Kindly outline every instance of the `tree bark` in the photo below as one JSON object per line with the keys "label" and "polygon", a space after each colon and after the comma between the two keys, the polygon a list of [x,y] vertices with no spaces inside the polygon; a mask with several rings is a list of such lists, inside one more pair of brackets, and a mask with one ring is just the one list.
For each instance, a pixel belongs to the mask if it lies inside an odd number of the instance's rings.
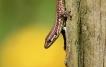
{"label": "tree bark", "polygon": [[106,67],[106,0],[65,0],[66,9],[69,11],[71,11],[72,19],[72,20],[67,19],[66,26],[67,30],[66,34],[67,40],[66,38],[67,43],[66,48],[66,59],[67,67]]}

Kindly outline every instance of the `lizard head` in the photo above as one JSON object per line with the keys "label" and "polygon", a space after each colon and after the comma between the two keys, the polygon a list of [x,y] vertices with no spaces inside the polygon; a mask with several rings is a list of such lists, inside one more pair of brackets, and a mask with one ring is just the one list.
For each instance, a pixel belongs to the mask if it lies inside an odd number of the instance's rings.
{"label": "lizard head", "polygon": [[47,36],[47,38],[45,40],[44,48],[46,48],[46,49],[50,47],[55,41],[57,39],[57,35],[50,35],[52,36]]}
{"label": "lizard head", "polygon": [[46,42],[45,43],[44,48],[46,48],[46,49],[50,47],[52,45],[52,41],[49,39],[44,41]]}

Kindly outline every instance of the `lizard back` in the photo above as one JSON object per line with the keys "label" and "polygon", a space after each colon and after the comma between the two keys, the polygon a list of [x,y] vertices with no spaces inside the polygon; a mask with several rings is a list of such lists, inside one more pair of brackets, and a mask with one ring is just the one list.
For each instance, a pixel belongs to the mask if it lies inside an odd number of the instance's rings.
{"label": "lizard back", "polygon": [[63,21],[63,17],[61,16],[64,12],[65,11],[64,4],[64,0],[57,0],[56,3],[56,16],[54,25],[51,30],[47,36],[45,40],[45,44],[44,47],[47,48],[51,46],[58,37],[62,29],[64,20]]}

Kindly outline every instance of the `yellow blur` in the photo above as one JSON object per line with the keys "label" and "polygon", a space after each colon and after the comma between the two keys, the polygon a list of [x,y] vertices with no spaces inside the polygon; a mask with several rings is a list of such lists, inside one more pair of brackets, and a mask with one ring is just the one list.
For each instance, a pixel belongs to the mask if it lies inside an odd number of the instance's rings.
{"label": "yellow blur", "polygon": [[63,49],[63,39],[61,35],[54,44],[48,49],[44,49],[44,42],[45,38],[50,30],[51,29],[46,28],[42,26],[38,26],[30,25],[32,26],[27,26],[21,29],[15,31],[6,37],[3,43],[2,42],[3,48],[2,46],[1,52],[0,67],[65,67],[64,62],[65,55],[65,51]]}

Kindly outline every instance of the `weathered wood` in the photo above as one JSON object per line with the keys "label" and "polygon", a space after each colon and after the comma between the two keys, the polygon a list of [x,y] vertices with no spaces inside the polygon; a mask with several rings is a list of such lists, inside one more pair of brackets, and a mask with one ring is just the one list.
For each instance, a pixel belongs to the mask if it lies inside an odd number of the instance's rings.
{"label": "weathered wood", "polygon": [[67,38],[67,55],[66,57],[67,67],[106,67],[106,0],[66,0],[66,6],[67,10],[71,10],[72,18],[72,20],[67,20],[67,34],[66,32]]}

